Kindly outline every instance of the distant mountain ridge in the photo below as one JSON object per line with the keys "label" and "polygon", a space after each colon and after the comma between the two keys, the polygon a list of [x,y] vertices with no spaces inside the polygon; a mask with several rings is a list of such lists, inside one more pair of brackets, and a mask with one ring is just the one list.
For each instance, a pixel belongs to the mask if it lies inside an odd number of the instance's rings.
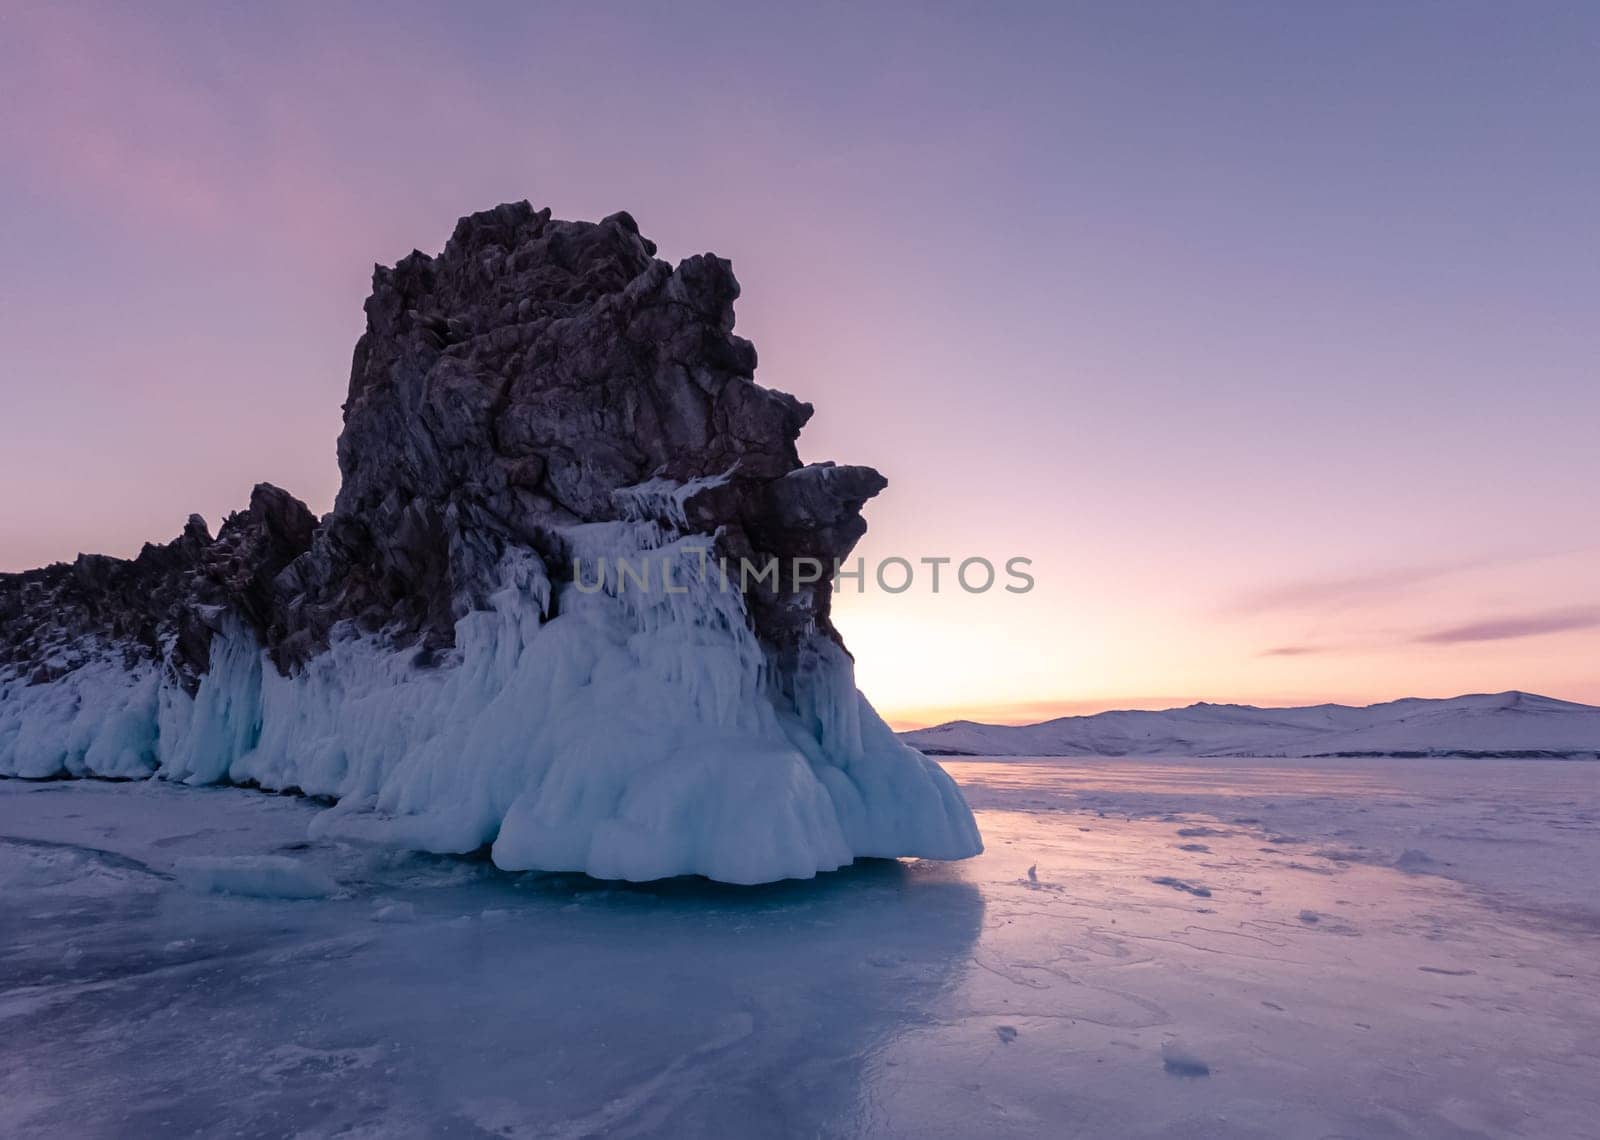
{"label": "distant mountain ridge", "polygon": [[1439,699],[1410,698],[1362,707],[1333,704],[1287,708],[1203,703],[1160,711],[1124,710],[1065,717],[1031,725],[1011,726],[956,721],[900,734],[901,739],[927,754],[993,756],[1136,755],[1310,757],[1343,756],[1477,756],[1600,759],[1600,708],[1517,691]]}

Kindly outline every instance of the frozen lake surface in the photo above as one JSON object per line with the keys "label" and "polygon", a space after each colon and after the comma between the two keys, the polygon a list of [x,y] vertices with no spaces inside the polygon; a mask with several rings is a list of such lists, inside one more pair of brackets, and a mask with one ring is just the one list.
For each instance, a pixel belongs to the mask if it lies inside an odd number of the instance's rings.
{"label": "frozen lake surface", "polygon": [[977,809],[989,851],[967,863],[867,863],[811,881],[742,889],[689,880],[634,887],[305,839],[314,803],[235,789],[181,789],[158,783],[0,783],[0,1136],[662,1136],[1594,1137],[1600,1107],[1600,764],[1560,761],[1011,759],[946,762]]}

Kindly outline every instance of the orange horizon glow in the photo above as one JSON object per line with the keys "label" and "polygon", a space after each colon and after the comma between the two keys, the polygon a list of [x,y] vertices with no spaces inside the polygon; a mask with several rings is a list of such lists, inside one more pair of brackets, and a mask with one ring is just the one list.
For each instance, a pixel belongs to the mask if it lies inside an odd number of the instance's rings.
{"label": "orange horizon glow", "polygon": [[[1541,599],[1592,596],[1600,576],[1600,548],[1400,567],[1365,575],[1333,573],[1253,588],[1235,584],[1261,574],[1255,551],[1237,551],[1233,563],[1185,578],[1164,574],[1154,551],[1146,575],[1127,562],[1102,564],[1073,557],[1045,539],[1033,548],[1037,587],[1023,597],[916,591],[900,595],[842,592],[835,597],[835,620],[857,661],[857,682],[892,727],[903,730],[961,719],[1012,725],[1118,709],[1170,709],[1204,701],[1275,708],[1333,703],[1361,706],[1409,697],[1440,698],[1517,690],[1588,704],[1600,704],[1600,624],[1586,607],[1552,607]],[[894,535],[871,531],[861,545],[870,562],[900,547]]]}

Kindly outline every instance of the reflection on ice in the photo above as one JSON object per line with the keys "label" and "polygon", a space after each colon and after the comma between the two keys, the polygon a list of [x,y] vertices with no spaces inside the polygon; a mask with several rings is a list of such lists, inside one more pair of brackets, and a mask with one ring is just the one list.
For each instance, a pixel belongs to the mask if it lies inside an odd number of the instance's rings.
{"label": "reflection on ice", "polygon": [[[473,860],[404,856],[306,837],[313,804],[237,790],[0,782],[0,1135],[582,1136],[586,1135],[873,1136],[1585,1136],[1600,1113],[1600,967],[1593,953],[1592,883],[1600,865],[1593,766],[1560,763],[1075,761],[949,764],[980,811],[988,853],[964,864],[868,862],[810,881],[741,889],[685,879],[638,887],[566,875],[512,875]],[[261,895],[293,865],[336,884],[328,899],[249,898],[182,869],[219,866]]]}
{"label": "reflection on ice", "polygon": [[151,804],[213,823],[220,808],[267,847],[292,846],[305,827],[305,805],[244,792],[208,794],[208,808],[190,812],[179,802],[193,794],[126,797],[102,785],[5,786],[3,832],[75,827],[83,846],[4,843],[4,986],[0,1015],[10,1061],[0,1102],[0,1132],[9,1135],[418,1135],[581,1135],[668,1127],[712,1135],[811,1134],[857,1117],[861,1058],[922,1016],[964,969],[981,928],[982,894],[943,864],[866,861],[813,882],[740,889],[692,879],[647,885],[607,884],[575,875],[508,875],[485,863],[318,847],[276,856],[318,863],[345,885],[344,896],[325,901],[270,900],[189,889],[161,869],[193,845],[145,846],[147,865],[97,848],[90,828],[119,831],[118,817]]}

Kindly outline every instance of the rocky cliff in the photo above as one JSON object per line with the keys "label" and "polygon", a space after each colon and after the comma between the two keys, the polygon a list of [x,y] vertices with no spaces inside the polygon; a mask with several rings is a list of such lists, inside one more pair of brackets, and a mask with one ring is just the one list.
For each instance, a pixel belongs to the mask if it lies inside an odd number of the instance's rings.
{"label": "rocky cliff", "polygon": [[[343,482],[333,511],[319,521],[290,494],[263,483],[215,536],[194,516],[177,539],[128,561],[96,556],[0,579],[0,774],[87,774],[247,781],[320,793],[341,801],[329,825],[443,851],[492,843],[501,863],[646,878],[691,871],[742,881],[813,873],[859,854],[962,856],[978,849],[970,814],[942,772],[897,743],[854,690],[850,660],[828,618],[829,578],[795,582],[796,558],[832,569],[866,530],[860,508],[886,484],[872,468],[800,464],[794,443],[812,407],[754,382],[755,348],[732,332],[739,287],[728,262],[707,253],[669,266],[626,213],[592,223],[558,221],[522,202],[463,218],[438,256],[416,253],[376,271],[355,353],[337,451]],[[606,558],[676,567],[675,589],[603,579]],[[780,574],[728,584],[705,569],[726,559],[736,566],[778,564]],[[737,833],[759,850],[740,853]]]}

